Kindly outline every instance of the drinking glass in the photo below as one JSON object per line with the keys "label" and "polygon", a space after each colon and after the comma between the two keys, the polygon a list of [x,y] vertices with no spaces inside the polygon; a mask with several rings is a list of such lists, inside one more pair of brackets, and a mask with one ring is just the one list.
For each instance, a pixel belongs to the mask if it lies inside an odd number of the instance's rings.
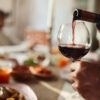
{"label": "drinking glass", "polygon": [[[89,52],[91,45],[91,37],[86,25],[85,24],[83,21],[78,21],[74,23],[70,23],[61,25],[61,26],[58,33],[57,38],[58,36],[58,46],[59,50],[63,56],[64,56],[70,59],[71,61],[71,62],[79,60]],[[68,73],[64,70],[62,73],[65,74],[61,76],[65,77],[63,78],[67,77],[65,73]],[[68,68],[67,66],[66,68]]]}

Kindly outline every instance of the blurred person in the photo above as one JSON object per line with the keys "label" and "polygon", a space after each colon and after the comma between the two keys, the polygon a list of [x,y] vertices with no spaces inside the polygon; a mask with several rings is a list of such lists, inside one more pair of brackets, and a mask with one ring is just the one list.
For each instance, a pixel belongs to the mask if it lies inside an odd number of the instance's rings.
{"label": "blurred person", "polygon": [[[13,17],[16,18],[14,25],[14,27],[10,32],[9,31],[7,35],[11,35],[4,39],[5,38],[0,39],[0,44],[2,43],[4,45],[0,45],[0,46],[0,52],[4,52],[21,51],[25,51],[31,49],[35,46],[36,46],[36,44],[48,45],[48,38],[47,34],[49,34],[45,31],[47,26],[46,25],[46,21],[47,21],[46,17],[45,17],[47,13],[46,14],[47,9],[46,9],[48,1],[44,0],[42,7],[41,4],[40,0],[36,1],[38,0],[32,1],[34,0],[26,1],[28,0],[23,0],[23,3],[22,1],[18,2],[16,0],[15,5],[15,6],[14,10],[11,10],[16,12],[14,13]],[[7,17],[9,16],[5,17],[4,16],[4,20],[2,20],[2,28],[1,26],[0,30],[2,29],[3,31],[4,23]],[[38,6],[39,7],[41,6],[42,9],[40,10],[38,10]],[[27,30],[27,27],[31,27],[31,29],[29,30]],[[35,9],[34,14],[33,12],[33,8]],[[19,8],[15,7],[18,5]],[[38,16],[42,16],[41,18]],[[3,42],[6,41],[8,42]],[[45,7],[44,5],[45,3]],[[13,15],[13,12],[12,13]],[[17,12],[19,13],[16,13]],[[24,15],[26,16],[23,16]],[[12,34],[13,33],[15,34]]]}
{"label": "blurred person", "polygon": [[12,42],[5,34],[3,30],[5,21],[6,19],[9,15],[9,13],[6,13],[1,10],[0,11],[0,45],[11,45],[12,43]]}
{"label": "blurred person", "polygon": [[21,46],[22,46],[22,44],[20,45],[12,45],[13,43],[9,37],[7,37],[3,30],[5,23],[6,18],[9,16],[9,13],[5,13],[4,11],[0,10],[0,51],[3,52],[4,51],[5,53],[5,49],[7,51],[8,50],[9,51],[13,51],[14,49],[14,51],[18,48],[20,47],[20,50],[22,50]]}
{"label": "blurred person", "polygon": [[73,85],[73,88],[77,90],[85,100],[100,100],[100,85],[99,87],[100,83],[100,62],[90,62],[82,61],[78,61],[74,63],[71,65],[72,70],[73,70],[70,75],[70,78],[73,82],[72,87]]}
{"label": "blurred person", "polygon": [[46,45],[47,47],[48,43],[48,39],[46,35],[47,35],[47,32],[43,31],[35,30],[31,31],[29,31],[25,32],[26,37],[21,43],[16,45],[12,45],[0,46],[0,52],[17,52],[26,51],[31,49],[35,49],[33,48],[36,47],[38,45],[44,45],[45,46]]}

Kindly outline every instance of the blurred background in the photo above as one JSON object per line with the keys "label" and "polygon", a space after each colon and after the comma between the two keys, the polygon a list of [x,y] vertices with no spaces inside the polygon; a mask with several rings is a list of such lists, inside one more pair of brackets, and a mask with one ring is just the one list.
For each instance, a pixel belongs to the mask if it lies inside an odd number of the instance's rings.
{"label": "blurred background", "polygon": [[[59,29],[62,24],[71,23],[72,23],[73,16],[73,12],[76,8],[86,10],[92,12],[99,13],[100,15],[100,0],[0,0],[0,82],[2,83],[6,81],[9,82],[9,76],[10,76],[17,81],[25,81],[29,82],[33,79],[32,84],[30,83],[29,84],[33,90],[35,90],[36,94],[39,99],[40,100],[68,100],[68,97],[74,97],[74,99],[72,100],[75,100],[75,94],[77,98],[78,97],[74,92],[76,91],[74,91],[69,83],[69,78],[68,74],[72,71],[74,70],[69,68],[70,66],[71,61],[69,58],[65,57],[60,53],[58,49],[57,36]],[[96,25],[92,23],[86,22],[85,22],[90,34],[91,34],[92,41],[92,45],[91,50],[87,55],[85,58],[86,61],[95,62],[100,62],[100,30],[97,30]],[[81,33],[79,37],[83,38]],[[7,79],[3,77],[3,75],[8,78]],[[46,81],[43,79],[47,79],[49,81]],[[78,69],[76,67],[76,65],[74,69]],[[67,96],[65,92],[69,94]],[[49,69],[44,69],[47,67]],[[9,68],[11,69],[9,72]],[[34,80],[36,77],[36,81]],[[32,69],[33,66],[33,71]],[[44,94],[49,94],[47,95]],[[77,100],[80,98],[76,99]]]}
{"label": "blurred background", "polygon": [[[5,23],[2,29],[2,32],[10,41],[9,45],[10,44],[18,44],[22,42],[24,40],[31,37],[32,39],[32,34],[36,33],[37,34],[41,34],[45,36],[44,32],[46,35],[47,40],[41,42],[45,43],[43,44],[47,44],[48,40],[50,40],[49,42],[51,43],[52,47],[57,47],[57,35],[59,28],[61,24],[71,22],[72,20],[73,9],[78,8],[86,10],[93,12],[100,13],[100,8],[99,3],[100,5],[100,0],[0,0],[0,10],[1,10],[5,13],[9,13],[9,16],[5,19]],[[91,23],[86,23],[92,38],[93,39],[92,46],[91,50],[93,51],[97,50],[96,44],[98,40],[99,42],[100,40],[100,34],[98,34],[98,32],[95,26]],[[34,39],[30,42],[34,43]],[[34,35],[33,35],[33,39],[34,37]],[[2,37],[1,35],[0,39]],[[41,35],[40,36],[41,39]]]}

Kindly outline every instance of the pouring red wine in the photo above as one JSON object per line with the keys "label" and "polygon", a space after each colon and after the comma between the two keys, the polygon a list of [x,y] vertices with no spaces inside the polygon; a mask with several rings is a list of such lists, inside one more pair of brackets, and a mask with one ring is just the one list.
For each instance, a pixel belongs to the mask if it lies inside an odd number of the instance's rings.
{"label": "pouring red wine", "polygon": [[91,40],[89,32],[84,22],[80,21],[82,22],[75,22],[77,21],[73,19],[72,23],[62,25],[60,28],[60,30],[58,34],[58,44],[59,50],[64,56],[69,58],[73,60],[72,61],[78,60],[79,59],[86,55],[89,51],[91,46]]}
{"label": "pouring red wine", "polygon": [[[80,20],[92,23],[96,24],[97,31],[98,29],[100,34],[100,14],[95,13],[93,12],[87,11],[80,9],[75,9],[73,13],[73,19],[74,23],[78,20]],[[98,49],[99,47],[99,41],[97,40],[96,33],[93,34],[95,34],[92,38],[93,43],[92,41],[92,43],[91,50],[94,51]],[[74,24],[73,25],[74,27]]]}
{"label": "pouring red wine", "polygon": [[[72,67],[74,67],[73,71],[74,70],[72,73],[70,73],[72,81],[73,81],[72,85],[74,89],[78,91],[78,92],[84,99],[85,100],[99,100],[100,98],[100,88],[98,88],[99,83],[100,85],[100,80],[95,80],[100,78],[100,73],[98,72],[100,69],[100,64],[99,64],[100,62],[98,61],[94,62],[96,61],[89,62],[85,61],[79,61],[75,63]],[[95,23],[96,23],[97,30],[98,28],[100,31],[100,14],[98,14],[82,10],[78,9],[76,9],[74,13],[74,22],[76,22],[76,20],[81,20],[90,22]],[[96,41],[95,46],[97,43]],[[80,65],[79,66],[79,67],[76,66]],[[76,32],[75,33],[76,35]],[[94,40],[93,41],[94,43]]]}

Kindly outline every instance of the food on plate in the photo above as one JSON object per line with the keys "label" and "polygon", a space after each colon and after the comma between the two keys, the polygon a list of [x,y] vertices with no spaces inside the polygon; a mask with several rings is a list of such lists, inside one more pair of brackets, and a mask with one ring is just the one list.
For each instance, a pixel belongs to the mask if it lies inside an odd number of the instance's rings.
{"label": "food on plate", "polygon": [[10,74],[12,70],[10,68],[2,67],[0,69],[0,83],[8,83],[10,78]]}
{"label": "food on plate", "polygon": [[40,77],[45,77],[43,78],[48,77],[52,77],[53,75],[52,73],[49,69],[45,68],[41,67],[43,66],[37,65],[39,66],[35,67],[30,66],[29,69],[31,72],[33,74]]}
{"label": "food on plate", "polygon": [[0,100],[25,100],[25,97],[20,93],[16,90],[12,88],[9,88],[4,86],[0,86]]}
{"label": "food on plate", "polygon": [[15,66],[12,71],[11,75],[15,80],[19,81],[23,81],[30,80],[32,76],[30,72],[29,67],[28,67],[25,65],[17,65],[19,66]]}
{"label": "food on plate", "polygon": [[24,61],[24,65],[33,65],[33,66],[38,64],[36,63],[38,62],[34,61],[31,57],[30,59],[28,59]]}
{"label": "food on plate", "polygon": [[45,56],[41,54],[40,55],[36,55],[36,57],[32,58],[30,58],[24,61],[24,65],[30,65],[34,67],[36,66],[34,65],[37,65],[41,63],[45,60]]}
{"label": "food on plate", "polygon": [[38,62],[42,62],[45,58],[45,56],[43,55],[38,55],[37,58]]}
{"label": "food on plate", "polygon": [[61,68],[65,67],[68,63],[69,65],[70,60],[69,59],[64,57],[60,57],[59,60],[58,60],[56,65]]}
{"label": "food on plate", "polygon": [[13,72],[25,73],[29,73],[29,68],[25,65],[17,65],[19,66],[15,66],[13,69]]}

